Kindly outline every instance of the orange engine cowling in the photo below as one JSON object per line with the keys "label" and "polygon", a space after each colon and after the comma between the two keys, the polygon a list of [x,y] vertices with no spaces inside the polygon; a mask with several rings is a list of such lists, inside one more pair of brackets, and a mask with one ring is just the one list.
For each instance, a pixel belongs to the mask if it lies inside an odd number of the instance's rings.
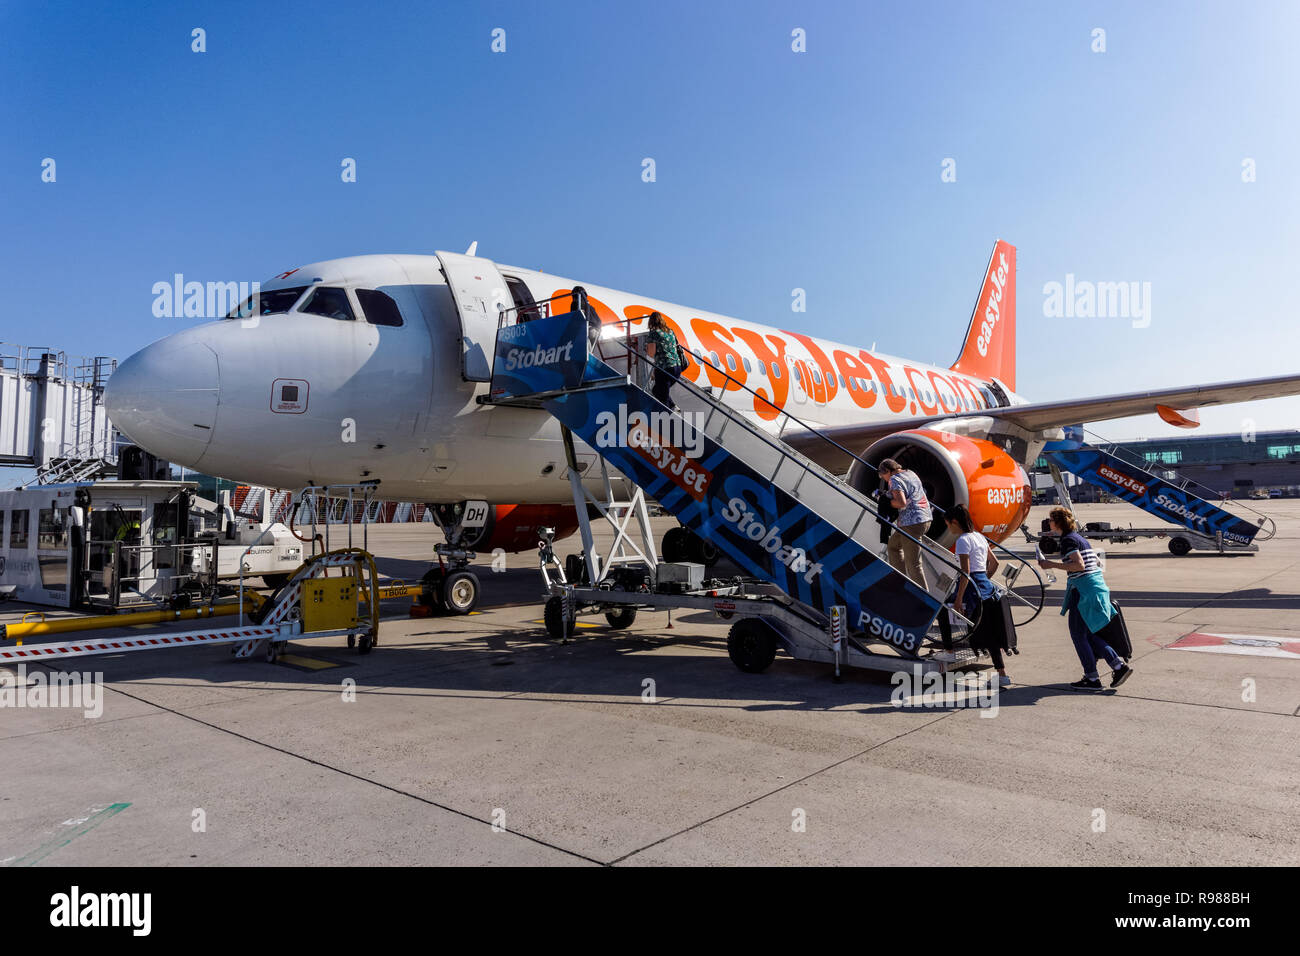
{"label": "orange engine cowling", "polygon": [[469,549],[479,552],[491,552],[499,547],[508,553],[535,549],[541,537],[540,530],[545,527],[555,528],[555,541],[567,537],[577,529],[578,523],[575,508],[571,505],[547,504],[501,504],[490,506],[486,522],[480,530],[467,532],[464,543]]}
{"label": "orange engine cowling", "polygon": [[[1020,527],[1028,516],[1032,498],[1030,482],[1022,465],[999,446],[987,440],[928,429],[918,429],[896,433],[876,442],[860,457],[873,464],[890,457],[918,475],[932,503],[944,510],[957,503],[968,507],[976,529],[998,543]],[[849,474],[849,483],[858,490],[869,493],[879,487],[878,474],[856,462]],[[952,543],[941,515],[937,511],[929,534],[946,544]]]}

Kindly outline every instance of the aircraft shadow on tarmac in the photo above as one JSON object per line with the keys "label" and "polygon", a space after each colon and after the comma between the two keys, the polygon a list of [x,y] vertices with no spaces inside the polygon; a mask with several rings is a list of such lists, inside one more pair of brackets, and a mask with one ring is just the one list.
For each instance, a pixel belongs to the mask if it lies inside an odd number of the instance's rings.
{"label": "aircraft shadow on tarmac", "polygon": [[[354,678],[361,693],[422,696],[509,695],[511,700],[607,698],[606,703],[642,706],[643,680],[654,678],[658,699],[679,706],[737,708],[749,712],[859,708],[861,714],[974,709],[975,689],[957,691],[962,701],[945,701],[936,706],[898,708],[891,702],[895,689],[889,673],[847,669],[841,682],[833,682],[829,666],[780,657],[765,674],[742,674],[728,661],[724,629],[702,634],[697,625],[721,623],[709,612],[674,613],[675,630],[666,632],[662,612],[644,615],[631,630],[608,630],[601,616],[579,618],[598,626],[580,629],[569,642],[553,642],[541,624],[541,583],[535,568],[514,568],[498,574],[480,565],[483,609],[535,604],[537,617],[501,630],[482,626],[491,618],[439,615],[417,621],[391,644],[385,642],[365,657],[342,644],[290,642],[286,654],[327,665],[318,671],[283,661],[273,665],[261,659],[237,660],[222,648],[187,648],[67,660],[62,669],[102,671],[106,683],[129,682],[121,688],[149,700],[148,687],[212,687],[337,695],[342,679]],[[1267,601],[1270,608],[1300,608],[1300,595],[1252,589],[1232,592],[1112,592],[1125,607],[1199,606],[1208,602]],[[998,694],[999,707],[1031,706],[1048,696],[1083,696],[1065,686],[1072,675],[1059,683],[1039,686],[1014,685]],[[422,560],[381,559],[383,575],[413,583],[429,566]],[[386,603],[383,621],[408,623],[406,602]],[[1060,592],[1048,596],[1042,613],[1056,615]],[[1113,696],[1109,689],[1093,696]]]}
{"label": "aircraft shadow on tarmac", "polygon": [[[382,644],[364,656],[339,644],[290,643],[285,654],[335,666],[313,671],[261,659],[237,660],[220,647],[161,650],[65,661],[61,670],[99,670],[105,682],[149,703],[152,689],[194,689],[196,706],[214,703],[203,695],[204,688],[337,696],[343,679],[354,678],[359,695],[439,698],[468,696],[488,700],[600,701],[608,705],[647,706],[642,697],[645,678],[653,678],[658,701],[675,707],[732,708],[747,712],[841,710],[865,715],[925,710],[932,712],[974,709],[976,690],[957,690],[966,703],[953,701],[925,707],[901,708],[890,703],[895,687],[887,673],[848,669],[840,682],[833,682],[829,666],[781,657],[763,674],[742,674],[728,661],[725,634],[702,635],[690,626],[700,621],[717,622],[711,613],[674,616],[678,629],[667,633],[638,626],[615,632],[602,626],[580,631],[569,642],[552,642],[541,625],[523,624],[504,634],[467,623],[477,619],[445,616],[426,618],[391,645]],[[1047,697],[1074,693],[1063,682],[1058,686],[1016,686],[999,693],[998,706],[1030,706]],[[159,703],[183,713],[188,708],[170,693]],[[405,614],[389,613],[385,620],[406,620]]]}

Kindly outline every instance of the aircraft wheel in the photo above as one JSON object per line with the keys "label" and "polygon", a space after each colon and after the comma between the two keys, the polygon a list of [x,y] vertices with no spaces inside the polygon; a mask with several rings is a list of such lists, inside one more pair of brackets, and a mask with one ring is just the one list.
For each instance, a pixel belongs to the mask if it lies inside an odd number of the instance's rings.
{"label": "aircraft wheel", "polygon": [[720,560],[721,554],[713,543],[689,532],[691,539],[690,543],[691,559],[708,567],[712,567]]}
{"label": "aircraft wheel", "polygon": [[668,530],[662,539],[661,550],[662,559],[667,563],[679,563],[689,559],[689,543],[688,536],[690,532],[681,525]]}
{"label": "aircraft wheel", "polygon": [[1186,556],[1192,549],[1191,543],[1185,537],[1174,537],[1169,540],[1168,548],[1171,553],[1176,556]]}
{"label": "aircraft wheel", "polygon": [[434,611],[445,611],[446,609],[443,598],[443,588],[446,581],[441,568],[431,568],[421,579],[423,603]]}
{"label": "aircraft wheel", "polygon": [[777,649],[777,641],[776,634],[769,625],[757,618],[744,618],[732,626],[728,635],[728,654],[734,664],[742,671],[748,673],[760,673],[766,670],[774,661]]}
{"label": "aircraft wheel", "polygon": [[445,609],[455,614],[466,615],[475,609],[479,596],[479,580],[473,572],[459,571],[445,577],[441,593],[441,602]]}
{"label": "aircraft wheel", "polygon": [[629,605],[621,607],[615,610],[610,610],[605,612],[605,616],[609,625],[613,629],[623,629],[628,627],[635,621],[637,614],[637,608]]}
{"label": "aircraft wheel", "polygon": [[544,609],[544,622],[549,635],[553,640],[564,640],[572,635],[574,628],[574,622],[564,620],[563,607],[563,598],[559,595],[553,595],[546,602]]}

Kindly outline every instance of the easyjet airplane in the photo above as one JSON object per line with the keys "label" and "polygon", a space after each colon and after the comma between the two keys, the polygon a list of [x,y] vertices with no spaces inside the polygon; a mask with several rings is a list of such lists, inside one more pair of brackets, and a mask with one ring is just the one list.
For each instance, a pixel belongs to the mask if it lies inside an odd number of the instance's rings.
{"label": "easyjet airplane", "polygon": [[[181,331],[150,345],[121,364],[108,384],[107,403],[112,422],[133,441],[161,457],[206,473],[284,489],[378,480],[380,498],[442,503],[481,499],[494,505],[492,518],[471,547],[532,548],[540,523],[573,528],[570,490],[559,426],[545,411],[484,405],[498,324],[558,295],[551,312],[565,312],[576,281],[442,251],[436,255],[371,255],[324,261],[289,270],[268,281],[240,315]],[[978,526],[999,542],[1021,525],[1031,504],[1026,466],[1064,425],[1156,412],[1174,424],[1193,425],[1196,407],[1300,393],[1300,375],[1043,403],[1029,402],[1016,393],[1016,249],[1002,240],[995,245],[959,356],[951,367],[938,367],[582,282],[609,338],[645,329],[645,316],[657,309],[690,352],[684,377],[707,388],[859,488],[875,486],[873,470],[812,433],[813,428],[871,463],[889,455],[919,472],[938,505],[967,504]],[[582,448],[581,462],[595,462],[595,452]]]}

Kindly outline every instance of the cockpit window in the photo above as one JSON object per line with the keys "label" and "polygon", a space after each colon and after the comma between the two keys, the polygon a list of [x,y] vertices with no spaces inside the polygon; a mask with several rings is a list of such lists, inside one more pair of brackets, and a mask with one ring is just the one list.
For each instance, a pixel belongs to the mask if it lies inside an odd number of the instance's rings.
{"label": "cockpit window", "polygon": [[365,289],[355,289],[356,296],[364,314],[365,319],[371,324],[385,326],[403,326],[403,319],[396,303],[391,297],[382,291]]}
{"label": "cockpit window", "polygon": [[317,287],[308,299],[300,308],[299,312],[314,314],[342,320],[355,320],[345,289],[333,287]]}
{"label": "cockpit window", "polygon": [[288,312],[306,289],[306,286],[301,286],[267,291],[263,290],[250,296],[238,307],[227,315],[226,319],[246,318],[258,315],[268,315]]}

